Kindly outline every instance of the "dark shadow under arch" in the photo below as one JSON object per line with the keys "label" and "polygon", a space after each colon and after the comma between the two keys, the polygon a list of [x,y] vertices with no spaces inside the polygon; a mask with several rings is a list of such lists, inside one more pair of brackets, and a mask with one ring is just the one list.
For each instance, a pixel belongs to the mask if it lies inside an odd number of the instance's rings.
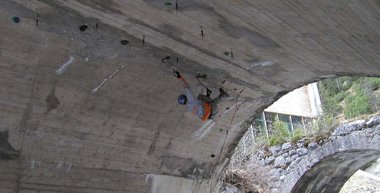
{"label": "dark shadow under arch", "polygon": [[291,192],[294,193],[338,193],[345,183],[357,170],[365,168],[375,160],[380,157],[380,151],[366,150],[353,150],[351,151],[346,151],[337,153],[329,156],[323,159],[306,172],[294,186]]}

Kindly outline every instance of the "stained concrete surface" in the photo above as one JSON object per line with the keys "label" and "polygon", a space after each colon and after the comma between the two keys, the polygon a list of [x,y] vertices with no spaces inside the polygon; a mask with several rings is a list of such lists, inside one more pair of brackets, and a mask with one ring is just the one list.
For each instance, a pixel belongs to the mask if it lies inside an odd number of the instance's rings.
{"label": "stained concrete surface", "polygon": [[[179,1],[179,8],[164,6],[157,1],[113,0],[108,1],[50,0],[1,0],[0,5],[0,69],[0,132],[9,131],[8,143],[20,154],[20,159],[3,163],[9,166],[11,175],[8,180],[13,185],[5,186],[4,191],[38,191],[48,187],[57,192],[90,192],[114,179],[153,174],[162,174],[187,178],[210,178],[232,152],[247,126],[256,114],[287,92],[306,83],[331,75],[380,75],[379,64],[379,3],[373,0],[362,2],[351,1],[303,2],[225,0],[217,1]],[[220,104],[220,111],[215,120],[216,124],[204,138],[195,142],[190,136],[203,126],[198,118],[188,113],[176,103],[177,96],[183,92],[181,83],[172,76],[172,69],[178,69],[188,81],[195,92],[200,92],[201,87],[195,78],[198,72],[207,74],[206,84],[214,90],[223,87],[233,99]],[[123,184],[117,180],[112,188],[98,192],[148,192],[150,184],[145,182],[145,177],[138,177],[136,182]],[[20,17],[20,23],[13,23],[11,19],[14,15]],[[161,64],[161,59],[168,55],[173,57],[167,62]],[[224,52],[233,50],[234,58],[225,56]],[[89,26],[84,32],[78,28],[82,25]],[[119,40],[128,40],[129,44],[121,45]],[[31,163],[40,163],[41,167],[31,167]],[[70,168],[69,172],[60,172],[63,167]],[[99,179],[95,176],[97,172],[104,172]],[[200,36],[201,25],[206,36]],[[50,177],[63,176],[62,181]],[[256,65],[268,62],[273,65]],[[36,27],[36,18],[40,23]],[[159,127],[160,133],[155,135]],[[142,43],[143,36],[146,44]]]}
{"label": "stained concrete surface", "polygon": [[16,159],[20,156],[20,152],[13,148],[11,144],[10,144],[8,140],[9,136],[8,131],[3,131],[5,132],[0,132],[0,159],[8,161],[6,160]]}

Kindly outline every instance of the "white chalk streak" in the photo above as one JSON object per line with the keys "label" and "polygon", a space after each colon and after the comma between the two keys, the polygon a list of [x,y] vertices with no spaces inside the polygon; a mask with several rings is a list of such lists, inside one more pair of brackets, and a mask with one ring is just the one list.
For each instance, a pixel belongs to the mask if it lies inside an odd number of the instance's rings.
{"label": "white chalk streak", "polygon": [[215,126],[216,122],[210,119],[206,121],[201,127],[202,128],[200,128],[192,134],[191,139],[192,137],[192,140],[198,141],[205,137],[211,130],[214,126]]}
{"label": "white chalk streak", "polygon": [[61,169],[63,167],[64,163],[64,161],[59,161],[56,167],[57,169]]}
{"label": "white chalk streak", "polygon": [[35,169],[36,167],[41,166],[41,160],[33,160],[35,159],[31,160],[31,169]]}
{"label": "white chalk streak", "polygon": [[32,160],[31,163],[31,169],[34,169],[35,168],[36,160]]}
{"label": "white chalk streak", "polygon": [[72,163],[69,163],[67,167],[66,172],[70,172],[70,171],[72,167]]}
{"label": "white chalk streak", "polygon": [[60,75],[64,73],[65,72],[67,67],[73,62],[75,58],[72,56],[70,56],[69,60],[60,66],[59,69],[56,70],[56,75]]}
{"label": "white chalk streak", "polygon": [[273,65],[273,62],[271,61],[264,61],[262,62],[254,63],[254,65],[259,66],[268,66]]}
{"label": "white chalk streak", "polygon": [[97,92],[105,83],[111,79],[120,71],[125,67],[126,67],[127,64],[124,64],[120,66],[121,67],[115,70],[109,75],[101,81],[99,85],[93,89],[92,89],[91,93],[93,93],[93,94]]}
{"label": "white chalk streak", "polygon": [[262,61],[260,62],[256,62],[252,64],[250,64],[250,68],[247,70],[250,70],[255,67],[259,66],[263,67],[268,66],[270,66],[274,64],[274,62],[270,61]]}

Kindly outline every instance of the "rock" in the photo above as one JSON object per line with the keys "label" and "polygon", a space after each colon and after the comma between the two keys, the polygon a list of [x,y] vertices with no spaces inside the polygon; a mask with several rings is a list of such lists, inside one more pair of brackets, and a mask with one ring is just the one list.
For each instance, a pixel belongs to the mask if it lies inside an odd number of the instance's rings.
{"label": "rock", "polygon": [[271,189],[271,192],[274,193],[278,193],[279,191],[279,189],[275,188]]}
{"label": "rock", "polygon": [[281,169],[273,169],[269,171],[269,175],[273,177],[271,178],[278,179],[280,177],[281,173]]}
{"label": "rock", "polygon": [[292,156],[289,158],[290,161],[293,162],[297,159],[298,155],[299,154],[296,154]]}
{"label": "rock", "polygon": [[305,141],[302,139],[298,141],[297,144],[298,149],[299,148],[303,148],[305,145]]}
{"label": "rock", "polygon": [[226,184],[223,191],[220,193],[242,193],[242,191],[241,191],[236,187],[235,186],[230,184]]}
{"label": "rock", "polygon": [[289,156],[292,156],[296,154],[297,153],[296,150],[292,150],[290,151],[289,152]]}
{"label": "rock", "polygon": [[300,156],[306,155],[308,153],[308,149],[304,148],[299,148],[301,149],[297,149],[297,154]]}
{"label": "rock", "polygon": [[259,150],[256,155],[256,158],[257,156],[260,160],[265,159],[265,154],[263,150]]}
{"label": "rock", "polygon": [[275,157],[273,156],[269,156],[271,157],[266,158],[264,163],[267,165],[268,165],[274,162],[275,161]]}
{"label": "rock", "polygon": [[291,149],[291,147],[292,147],[290,142],[286,143],[285,142],[282,146],[282,151],[287,151]]}
{"label": "rock", "polygon": [[258,162],[261,166],[265,166],[266,164],[265,165],[265,160],[263,160],[265,159],[261,160]]}
{"label": "rock", "polygon": [[310,142],[308,146],[309,148],[309,149],[313,150],[317,148],[318,146],[319,145],[315,142],[311,142],[311,144]]}
{"label": "rock", "polygon": [[328,139],[320,139],[320,141],[319,139],[317,143],[320,145],[324,144],[327,140]]}
{"label": "rock", "polygon": [[284,153],[281,155],[285,158],[289,157],[289,153]]}
{"label": "rock", "polygon": [[274,166],[276,167],[280,167],[284,165],[285,165],[286,161],[285,163],[285,158],[282,156],[280,156],[276,158],[274,162]]}
{"label": "rock", "polygon": [[380,124],[380,116],[376,116],[372,117],[367,123],[366,121],[366,126],[368,127],[372,127]]}
{"label": "rock", "polygon": [[285,164],[288,165],[290,165],[292,161],[292,159],[290,158],[286,158],[285,160]]}
{"label": "rock", "polygon": [[269,148],[269,151],[273,154],[271,155],[275,156],[279,155],[279,153],[281,150],[281,145],[277,145],[279,146],[273,146]]}
{"label": "rock", "polygon": [[332,136],[343,136],[349,134],[354,131],[360,130],[366,126],[366,124],[365,120],[358,120],[353,122],[344,124],[335,129],[333,133],[332,132]]}

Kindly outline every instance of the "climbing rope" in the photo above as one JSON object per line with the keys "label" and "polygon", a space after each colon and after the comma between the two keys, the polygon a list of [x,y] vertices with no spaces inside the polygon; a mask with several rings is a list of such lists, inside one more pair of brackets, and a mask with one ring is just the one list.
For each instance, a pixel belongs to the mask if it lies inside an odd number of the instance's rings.
{"label": "climbing rope", "polygon": [[228,129],[227,129],[225,138],[219,155],[218,162],[222,161],[221,160],[221,156],[223,152],[226,141],[228,137],[229,131],[231,128],[233,122],[235,118],[236,112],[239,110],[240,104],[238,104],[238,101],[241,93],[244,92],[245,88],[241,90],[238,94],[236,98],[236,102],[235,104],[236,108],[230,121]]}

